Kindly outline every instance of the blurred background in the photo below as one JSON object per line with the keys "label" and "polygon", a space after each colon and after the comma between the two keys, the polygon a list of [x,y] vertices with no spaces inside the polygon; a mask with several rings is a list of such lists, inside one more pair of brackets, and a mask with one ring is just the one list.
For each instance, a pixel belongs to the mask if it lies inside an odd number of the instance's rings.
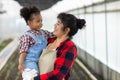
{"label": "blurred background", "polygon": [[[19,12],[20,9],[25,6],[35,5],[39,6],[41,10],[41,14],[43,18],[43,26],[42,28],[47,30],[49,31],[53,31],[54,27],[55,22],[56,23],[57,19],[57,15],[61,12],[71,13],[72,14],[81,19],[85,19],[87,23],[86,24],[86,28],[80,31],[74,36],[73,40],[76,44],[78,48],[78,57],[75,64],[74,65],[71,73],[71,80],[120,80],[120,28],[120,0],[0,0],[0,80],[21,80],[21,76],[17,68],[18,62],[18,48],[19,38],[25,31],[29,29],[24,20],[20,17]],[[11,77],[14,76],[16,77]]]}

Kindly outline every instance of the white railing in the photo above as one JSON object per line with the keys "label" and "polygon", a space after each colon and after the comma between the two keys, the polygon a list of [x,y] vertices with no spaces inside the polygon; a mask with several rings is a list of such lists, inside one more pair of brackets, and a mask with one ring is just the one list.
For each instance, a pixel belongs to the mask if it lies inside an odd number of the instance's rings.
{"label": "white railing", "polygon": [[12,54],[17,48],[18,44],[18,40],[16,39],[15,38],[12,42],[7,45],[8,46],[4,48],[0,53],[0,71],[2,68],[8,60],[9,58]]}

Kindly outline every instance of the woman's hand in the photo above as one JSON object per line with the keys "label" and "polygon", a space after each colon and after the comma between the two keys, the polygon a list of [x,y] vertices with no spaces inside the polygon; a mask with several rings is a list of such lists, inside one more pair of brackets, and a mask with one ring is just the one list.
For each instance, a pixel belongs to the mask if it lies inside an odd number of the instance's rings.
{"label": "woman's hand", "polygon": [[24,72],[24,65],[23,64],[19,64],[18,67],[18,68],[22,74],[23,70]]}

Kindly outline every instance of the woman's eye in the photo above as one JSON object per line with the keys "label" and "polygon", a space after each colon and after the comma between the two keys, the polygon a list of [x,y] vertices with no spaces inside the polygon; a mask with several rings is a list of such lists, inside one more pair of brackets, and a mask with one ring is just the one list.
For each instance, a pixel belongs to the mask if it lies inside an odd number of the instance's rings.
{"label": "woman's eye", "polygon": [[60,25],[58,22],[57,25]]}

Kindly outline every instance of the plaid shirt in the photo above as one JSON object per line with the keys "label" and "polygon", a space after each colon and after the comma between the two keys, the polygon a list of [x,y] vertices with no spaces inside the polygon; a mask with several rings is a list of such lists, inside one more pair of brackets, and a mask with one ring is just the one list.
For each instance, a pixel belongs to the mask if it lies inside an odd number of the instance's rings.
{"label": "plaid shirt", "polygon": [[[28,52],[28,48],[34,45],[35,42],[33,38],[28,35],[25,34],[20,37],[20,41],[19,45],[20,51],[19,53],[26,52],[27,53]],[[46,30],[41,29],[44,33],[46,35],[44,35],[46,39],[48,39],[54,36],[53,35],[53,34],[49,32]],[[36,36],[40,36],[41,35],[40,31],[33,30],[29,30],[26,32],[29,32],[35,35]]]}
{"label": "plaid shirt", "polygon": [[[45,74],[39,75],[41,76],[34,77],[34,80],[63,80],[64,77],[64,80],[69,80],[70,78],[70,72],[74,63],[75,60],[77,56],[77,49],[74,43],[69,39],[66,40],[61,43],[60,44],[58,48],[57,46],[57,57],[54,64],[54,70],[51,72]],[[53,38],[48,41],[50,43],[51,43],[56,39],[54,38]]]}

